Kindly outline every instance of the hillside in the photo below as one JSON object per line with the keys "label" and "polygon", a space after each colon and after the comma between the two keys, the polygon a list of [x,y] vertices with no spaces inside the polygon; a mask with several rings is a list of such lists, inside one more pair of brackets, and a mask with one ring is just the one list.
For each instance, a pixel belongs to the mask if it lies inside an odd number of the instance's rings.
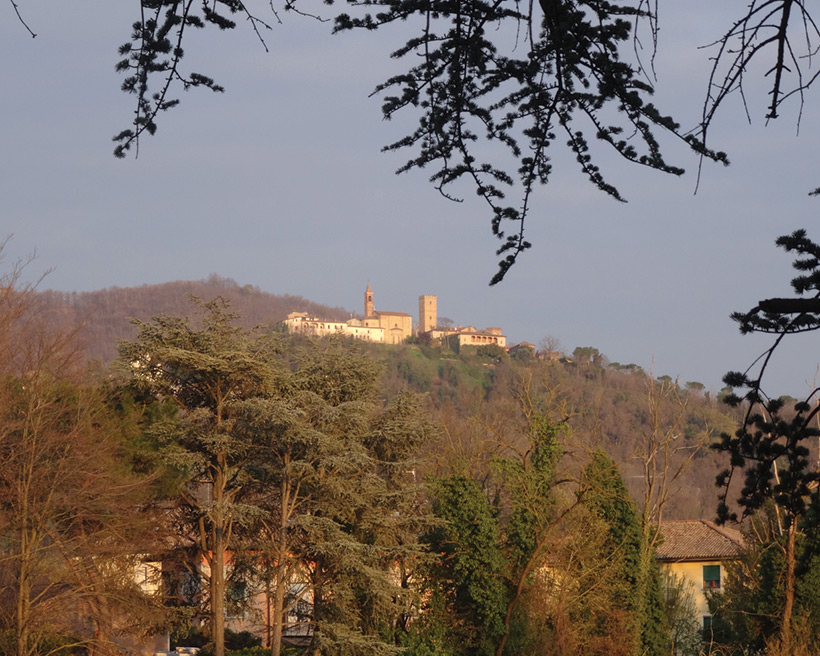
{"label": "hillside", "polygon": [[212,275],[204,281],[180,281],[126,288],[113,287],[91,292],[61,292],[49,290],[38,293],[42,306],[41,311],[55,327],[69,329],[81,326],[82,340],[89,358],[107,362],[115,358],[118,339],[131,339],[135,333],[131,318],[147,321],[157,315],[190,316],[194,308],[188,299],[193,296],[208,300],[220,296],[229,300],[232,308],[240,316],[239,323],[246,327],[275,324],[284,319],[289,312],[301,311],[331,319],[344,320],[352,313],[341,307],[333,308],[309,301],[299,296],[270,294],[250,285],[241,286],[232,279]]}
{"label": "hillside", "polygon": [[[713,518],[716,501],[714,477],[725,464],[707,446],[723,431],[732,432],[736,424],[728,409],[696,383],[679,385],[667,377],[654,378],[636,366],[611,363],[593,347],[577,348],[570,354],[552,352],[551,357],[537,358],[525,349],[512,356],[497,347],[464,348],[460,353],[424,344],[412,344],[396,347],[359,343],[359,347],[371,350],[385,363],[384,392],[387,397],[406,389],[426,394],[431,415],[440,429],[440,439],[423,460],[425,472],[434,473],[457,465],[479,477],[492,466],[493,456],[515,448],[522,440],[522,397],[537,406],[568,415],[574,439],[567,446],[567,462],[580,461],[589,450],[602,447],[618,462],[634,498],[642,499],[648,449],[660,438],[669,437],[672,472],[686,460],[691,459],[671,486],[667,518]],[[182,281],[131,288],[113,288],[83,293],[40,292],[41,311],[54,326],[67,329],[80,325],[87,357],[107,362],[115,358],[118,339],[132,339],[134,327],[129,319],[149,320],[160,314],[188,317],[195,311],[189,296],[210,299],[220,295],[228,300],[243,326],[271,326],[294,310],[341,321],[351,315],[346,309],[322,306],[297,296],[275,295],[213,275],[204,281]]]}
{"label": "hillside", "polygon": [[[680,385],[667,377],[654,378],[638,368],[609,364],[605,358],[586,362],[565,357],[549,359],[511,357],[499,349],[465,349],[459,354],[423,345],[408,345],[396,348],[378,347],[387,363],[385,386],[391,393],[406,388],[426,393],[442,434],[427,460],[431,473],[447,470],[456,461],[474,477],[491,468],[493,457],[524,445],[525,437],[522,403],[548,410],[556,418],[568,417],[572,438],[565,446],[568,476],[574,473],[573,461],[581,462],[592,449],[604,448],[619,465],[632,495],[643,504],[645,471],[659,484],[665,467],[670,475],[665,519],[689,518],[714,518],[717,499],[715,476],[728,464],[708,446],[723,432],[734,432],[737,423],[729,408],[696,385]],[[668,451],[656,450],[654,462],[648,455],[668,437]]]}

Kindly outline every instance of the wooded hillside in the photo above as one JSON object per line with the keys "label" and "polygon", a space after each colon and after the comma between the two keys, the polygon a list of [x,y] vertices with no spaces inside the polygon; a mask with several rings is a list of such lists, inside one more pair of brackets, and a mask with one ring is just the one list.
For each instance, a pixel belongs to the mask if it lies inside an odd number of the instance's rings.
{"label": "wooded hillside", "polygon": [[720,458],[708,447],[723,431],[732,432],[738,423],[730,409],[696,383],[680,384],[667,376],[655,377],[636,367],[623,367],[599,357],[598,361],[579,361],[570,356],[548,359],[510,356],[499,349],[463,349],[459,354],[422,344],[381,349],[388,363],[386,386],[393,392],[406,388],[425,393],[441,427],[440,443],[435,447],[430,466],[439,474],[460,459],[471,473],[488,468],[492,459],[521,447],[522,403],[549,404],[565,413],[572,431],[569,457],[582,461],[594,449],[604,449],[618,464],[634,498],[643,505],[647,475],[659,483],[664,467],[668,472],[668,490],[664,518],[714,518],[717,500],[715,478],[720,469]]}
{"label": "wooded hillside", "polygon": [[[736,420],[727,408],[696,383],[679,383],[666,376],[651,375],[636,366],[616,364],[592,347],[578,347],[566,354],[559,349],[536,355],[525,350],[512,356],[497,348],[464,349],[459,353],[421,343],[396,347],[370,345],[376,356],[386,362],[384,390],[389,397],[404,389],[426,393],[431,411],[442,427],[441,442],[433,448],[432,470],[449,469],[452,460],[461,460],[471,471],[487,467],[492,458],[515,446],[515,435],[521,436],[519,396],[524,385],[533,396],[549,396],[555,404],[565,404],[571,416],[577,458],[582,461],[585,451],[603,447],[619,465],[633,497],[642,500],[648,443],[665,434],[673,448],[671,466],[679,466],[686,458],[692,459],[670,487],[667,518],[714,518],[717,495],[714,480],[720,468],[719,458],[707,447],[722,431],[733,432]],[[343,308],[323,306],[298,296],[269,294],[251,285],[242,286],[231,279],[213,275],[202,281],[180,281],[129,288],[116,287],[90,292],[59,292],[48,290],[39,294],[48,322],[63,331],[79,325],[87,356],[107,363],[115,358],[118,340],[134,338],[133,318],[145,321],[157,315],[190,316],[195,311],[190,296],[208,299],[221,296],[228,300],[242,327],[273,326],[293,310],[339,320],[352,314]]]}
{"label": "wooded hillside", "polygon": [[156,315],[190,316],[194,308],[189,299],[194,296],[207,300],[219,296],[229,301],[232,308],[240,317],[238,322],[244,327],[271,325],[283,320],[289,312],[298,311],[335,320],[345,320],[352,313],[341,307],[330,307],[309,301],[299,296],[270,294],[252,285],[239,285],[236,281],[213,274],[203,281],[180,281],[126,288],[115,287],[89,292],[63,292],[47,290],[38,294],[45,317],[56,330],[71,329],[82,324],[81,334],[89,358],[108,362],[116,358],[117,340],[133,338],[135,331],[130,319],[149,320]]}

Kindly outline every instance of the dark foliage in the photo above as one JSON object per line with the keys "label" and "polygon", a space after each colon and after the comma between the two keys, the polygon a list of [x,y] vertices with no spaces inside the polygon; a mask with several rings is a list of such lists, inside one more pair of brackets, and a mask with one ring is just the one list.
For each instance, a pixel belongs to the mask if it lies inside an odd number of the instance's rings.
{"label": "dark foliage", "polygon": [[120,159],[134,146],[138,150],[140,136],[145,133],[153,135],[157,128],[156,119],[158,114],[174,107],[179,103],[179,99],[170,97],[172,88],[180,87],[184,90],[202,86],[218,93],[225,90],[209,76],[196,72],[184,72],[182,66],[184,37],[187,31],[204,28],[209,24],[223,30],[237,27],[232,17],[238,14],[250,21],[258,36],[260,28],[270,28],[267,24],[251,14],[242,0],[215,0],[199,4],[174,0],[140,0],[140,19],[133,24],[130,40],[121,46],[118,53],[121,58],[116,65],[116,70],[125,75],[121,88],[125,92],[136,96],[137,103],[131,127],[120,132],[112,138],[117,144],[113,154]]}
{"label": "dark foliage", "polygon": [[725,384],[739,391],[727,395],[724,400],[731,406],[746,405],[745,420],[735,435],[724,434],[713,448],[730,454],[730,466],[717,479],[718,486],[723,488],[723,499],[717,510],[720,521],[736,519],[736,514],[729,511],[726,501],[734,470],[745,471],[745,481],[738,501],[746,517],[760,508],[770,498],[792,518],[804,515],[811,488],[820,478],[820,473],[810,466],[808,441],[820,433],[814,425],[819,406],[814,402],[818,389],[812,390],[804,400],[787,405],[785,398],[771,398],[762,387],[766,370],[780,343],[788,335],[820,329],[820,246],[809,239],[803,229],[777,239],[777,245],[797,255],[792,266],[801,273],[792,280],[791,284],[798,297],[762,300],[748,312],[731,314],[743,333],[759,332],[777,335],[773,343],[758,360],[760,364],[756,371],[751,367],[744,372],[729,372],[724,379]]}
{"label": "dark foliage", "polygon": [[[490,284],[498,283],[529,244],[523,231],[536,185],[548,183],[553,168],[550,147],[562,141],[574,156],[581,170],[596,188],[621,201],[621,193],[606,177],[597,162],[594,143],[604,144],[630,162],[675,175],[683,170],[665,160],[658,134],[674,135],[702,156],[727,163],[726,155],[707,148],[707,132],[727,97],[739,92],[749,116],[744,83],[758,65],[771,80],[766,119],[777,118],[784,103],[794,96],[800,100],[818,76],[809,72],[820,32],[806,4],[792,0],[753,0],[712,45],[712,67],[699,126],[687,131],[653,104],[652,52],[644,63],[639,56],[644,40],[657,45],[657,1],[547,0],[526,3],[516,0],[347,0],[344,11],[331,12],[335,32],[359,28],[369,31],[410,23],[411,37],[402,36],[391,56],[410,63],[404,71],[377,85],[375,93],[383,97],[383,114],[388,119],[400,114],[415,115],[417,125],[385,150],[406,150],[410,156],[400,171],[431,167],[430,180],[446,198],[458,200],[462,181],[490,206],[492,233],[501,240],[499,268]],[[224,88],[207,75],[183,68],[187,35],[191,30],[234,28],[242,17],[267,51],[262,32],[271,26],[255,13],[253,0],[211,0],[199,4],[174,0],[140,0],[140,18],[133,24],[130,39],[120,47],[117,68],[124,76],[122,90],[137,97],[132,125],[115,136],[115,155],[123,158],[132,146],[138,149],[140,135],[156,133],[158,115],[180,103],[174,90],[201,87],[220,92]],[[306,0],[283,0],[282,9],[307,14]],[[259,3],[258,9],[280,20],[273,3]],[[517,199],[512,204],[506,197],[512,189]]]}
{"label": "dark foliage", "polygon": [[[801,523],[808,514],[815,515],[818,500],[817,488],[820,472],[810,461],[809,440],[820,436],[816,420],[820,407],[817,401],[818,388],[813,389],[804,400],[787,405],[787,398],[773,398],[764,391],[764,377],[770,362],[782,340],[787,336],[820,328],[814,305],[820,292],[820,247],[806,237],[804,230],[777,239],[778,246],[799,253],[792,266],[801,273],[791,282],[798,298],[763,300],[749,312],[733,314],[743,333],[756,332],[777,334],[773,343],[758,360],[760,364],[756,372],[749,374],[754,365],[744,372],[731,372],[723,379],[726,384],[741,391],[728,394],[724,400],[731,406],[745,405],[745,416],[740,428],[732,435],[724,433],[714,448],[729,455],[731,465],[717,477],[717,485],[722,488],[722,497],[718,507],[718,522],[737,520],[737,514],[729,510],[727,500],[735,470],[743,472],[745,478],[736,503],[743,509],[742,517],[750,516],[768,504],[774,505],[778,518],[777,538],[771,542],[778,547],[783,563],[770,568],[773,575],[782,581],[783,596],[777,611],[779,618],[777,648],[788,654],[801,639],[801,617],[794,615],[800,603],[799,582]],[[807,293],[812,294],[810,298],[801,297]]]}

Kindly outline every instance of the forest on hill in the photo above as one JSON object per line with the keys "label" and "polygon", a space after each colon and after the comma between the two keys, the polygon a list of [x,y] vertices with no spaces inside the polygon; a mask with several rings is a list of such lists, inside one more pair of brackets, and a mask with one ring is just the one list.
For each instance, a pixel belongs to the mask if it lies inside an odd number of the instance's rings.
{"label": "forest on hill", "polygon": [[726,463],[708,446],[723,432],[733,432],[738,420],[737,414],[697,383],[681,384],[667,376],[655,377],[637,367],[612,364],[593,347],[577,347],[569,354],[554,352],[551,357],[536,357],[532,349],[511,355],[496,347],[463,348],[460,354],[435,346],[409,344],[401,347],[374,347],[387,362],[385,386],[395,393],[405,388],[424,393],[443,435],[434,452],[441,471],[455,461],[462,461],[470,472],[486,471],[493,457],[517,446],[515,435],[521,410],[521,394],[527,394],[561,410],[573,432],[568,448],[579,461],[595,449],[604,449],[618,465],[635,500],[643,504],[645,479],[651,468],[661,466],[655,450],[662,441],[667,444],[669,483],[664,502],[665,519],[701,518],[714,519],[718,496],[715,479]]}
{"label": "forest on hill", "polygon": [[[693,464],[684,468],[674,483],[668,506],[669,518],[713,518],[718,500],[714,480],[722,465],[707,445],[723,431],[731,431],[738,417],[697,382],[680,383],[667,376],[655,377],[636,366],[614,363],[592,346],[576,347],[567,353],[552,339],[536,357],[535,351],[524,349],[510,356],[500,348],[465,349],[462,354],[423,344],[410,344],[400,347],[369,346],[387,364],[383,385],[394,393],[406,388],[426,395],[430,409],[452,439],[451,449],[460,444],[461,457],[472,466],[490,461],[497,448],[493,443],[493,427],[517,412],[514,387],[529,379],[530,385],[549,390],[554,402],[564,404],[570,412],[578,446],[583,449],[604,448],[620,466],[632,494],[640,500],[646,453],[640,450],[648,437],[664,430],[675,436],[675,464],[690,458]],[[350,316],[348,309],[321,305],[297,296],[271,294],[215,274],[201,281],[181,281],[127,288],[116,287],[90,292],[40,291],[38,302],[45,318],[57,331],[79,330],[84,352],[89,359],[109,363],[116,357],[118,340],[132,339],[136,329],[131,319],[147,321],[158,315],[191,316],[195,309],[190,297],[208,300],[218,297],[226,298],[241,327],[273,327],[294,310],[341,321]]]}
{"label": "forest on hill", "polygon": [[335,320],[344,320],[350,317],[350,311],[340,307],[330,307],[310,301],[299,296],[271,294],[251,285],[240,285],[232,279],[213,274],[206,279],[197,281],[179,281],[135,287],[112,287],[90,292],[66,292],[47,290],[38,293],[41,310],[54,327],[63,330],[71,330],[81,326],[81,337],[88,357],[107,363],[116,357],[118,340],[132,338],[135,331],[131,319],[148,320],[157,315],[186,316],[192,312],[191,296],[207,300],[220,296],[229,301],[243,326],[273,325],[285,319],[289,312],[298,311]]}

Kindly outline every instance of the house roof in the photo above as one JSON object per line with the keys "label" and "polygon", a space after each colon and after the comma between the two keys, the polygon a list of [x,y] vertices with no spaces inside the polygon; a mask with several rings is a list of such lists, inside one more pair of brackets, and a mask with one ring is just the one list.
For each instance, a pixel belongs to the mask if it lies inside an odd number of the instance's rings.
{"label": "house roof", "polygon": [[743,535],[738,530],[717,525],[713,522],[704,520],[681,520],[679,521],[665,521],[660,524],[660,529],[663,539],[656,552],[658,560],[670,562],[684,561],[733,559],[738,557],[743,547]]}

